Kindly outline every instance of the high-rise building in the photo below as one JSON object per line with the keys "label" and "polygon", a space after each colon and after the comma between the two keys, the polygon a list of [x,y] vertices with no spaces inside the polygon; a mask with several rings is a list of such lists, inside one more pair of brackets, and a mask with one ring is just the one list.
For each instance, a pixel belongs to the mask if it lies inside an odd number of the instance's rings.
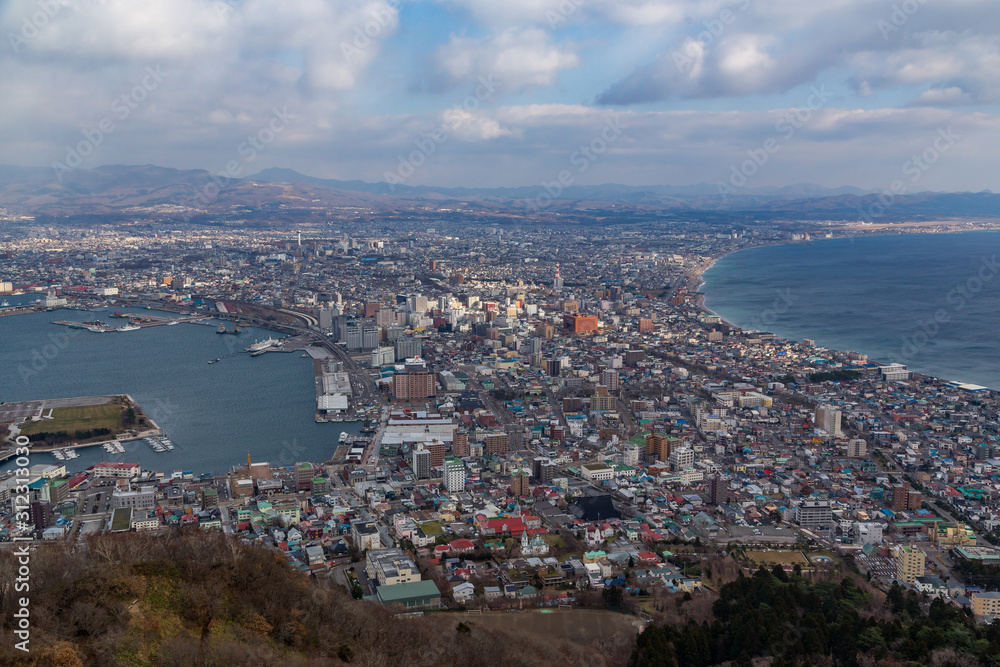
{"label": "high-rise building", "polygon": [[529,495],[530,491],[528,472],[520,468],[512,474],[511,488],[514,495],[519,497]]}
{"label": "high-rise building", "polygon": [[311,488],[311,482],[317,471],[313,463],[309,462],[296,463],[295,469],[296,477],[296,491],[309,491]]}
{"label": "high-rise building", "polygon": [[592,411],[601,411],[612,412],[617,410],[617,399],[614,395],[609,395],[606,391],[602,393],[597,393],[592,397],[590,406]]}
{"label": "high-rise building", "polygon": [[346,331],[346,338],[347,348],[350,350],[359,350],[363,348],[363,328],[355,323],[356,324],[347,326]]}
{"label": "high-rise building", "polygon": [[867,442],[863,439],[852,439],[848,442],[847,451],[847,456],[850,458],[861,458],[867,455]]}
{"label": "high-rise building", "polygon": [[815,418],[815,427],[824,429],[831,437],[839,437],[842,435],[841,428],[841,420],[842,418],[841,411],[829,406],[822,406],[816,409]]}
{"label": "high-rise building", "polygon": [[450,492],[454,492],[463,491],[465,486],[465,471],[463,463],[458,459],[454,457],[447,457],[444,462],[444,479],[446,489]]}
{"label": "high-rise building", "polygon": [[492,454],[503,455],[508,452],[508,434],[500,432],[486,433],[485,444],[485,453],[488,455]]}
{"label": "high-rise building", "polygon": [[333,324],[332,326],[334,334],[333,339],[337,342],[343,342],[347,341],[348,331],[348,317],[345,315],[338,315],[333,318]]}
{"label": "high-rise building", "polygon": [[272,476],[269,464],[268,462],[253,462],[248,464],[248,471],[251,479],[256,482],[262,479],[270,479]]}
{"label": "high-rise building", "polygon": [[974,592],[970,597],[973,614],[978,618],[991,617],[995,618],[1000,616],[1000,592]]}
{"label": "high-rise building", "polygon": [[623,463],[628,466],[635,466],[639,464],[643,447],[634,443],[629,443],[625,445],[623,457]]}
{"label": "high-rise building", "polygon": [[892,509],[895,511],[912,511],[922,508],[922,496],[918,491],[911,490],[909,482],[903,482],[903,483],[892,487]]}
{"label": "high-rise building", "polygon": [[470,452],[468,435],[467,433],[456,428],[453,432],[453,437],[452,442],[453,452],[456,457],[462,457],[469,456]]}
{"label": "high-rise building", "polygon": [[691,448],[685,447],[673,449],[668,458],[672,470],[677,471],[681,470],[694,464],[694,452]]}
{"label": "high-rise building", "polygon": [[425,449],[431,453],[431,467],[437,467],[443,465],[446,451],[446,445],[442,442],[432,442],[423,444]]}
{"label": "high-rise building", "polygon": [[327,494],[329,489],[328,481],[325,477],[316,476],[311,479],[311,487],[310,491],[312,496],[321,496]]}
{"label": "high-rise building", "polygon": [[554,377],[559,377],[561,373],[561,361],[558,359],[550,359],[545,362],[546,366],[546,371],[549,376]]}
{"label": "high-rise building", "polygon": [[45,501],[36,501],[31,502],[29,506],[29,520],[36,530],[42,531],[49,527],[51,520],[50,504]]}
{"label": "high-rise building", "polygon": [[546,340],[550,340],[554,338],[554,327],[550,324],[539,324],[535,329],[536,335]]}
{"label": "high-rise building", "polygon": [[924,576],[926,555],[917,547],[913,545],[902,545],[897,548],[895,553],[896,563],[896,578],[899,580],[911,585],[915,583],[916,578]]}
{"label": "high-rise building", "polygon": [[403,337],[395,339],[394,346],[396,359],[403,359],[415,357],[420,357],[422,353],[422,339],[414,337]]}
{"label": "high-rise building", "polygon": [[364,305],[364,317],[367,319],[375,317],[376,313],[380,308],[380,304],[377,302],[366,302]]}
{"label": "high-rise building", "polygon": [[395,363],[395,358],[394,347],[378,347],[373,350],[371,354],[371,364],[373,368],[378,368]]}
{"label": "high-rise building", "polygon": [[417,479],[425,479],[431,477],[431,451],[423,449],[414,449],[412,453],[412,467],[414,474]]}
{"label": "high-rise building", "polygon": [[667,461],[672,452],[674,441],[663,434],[653,433],[646,436],[646,453],[647,457],[660,461]]}
{"label": "high-rise building", "polygon": [[720,475],[717,474],[710,479],[709,494],[709,503],[714,506],[719,506],[727,502],[728,498],[728,482],[722,479]]}
{"label": "high-rise building", "polygon": [[397,399],[404,400],[428,398],[436,395],[436,374],[428,371],[409,370],[394,374],[392,380],[393,393]]}
{"label": "high-rise building", "polygon": [[597,332],[599,327],[599,321],[597,316],[591,316],[576,314],[564,315],[564,326],[572,332],[577,334]]}
{"label": "high-rise building", "polygon": [[373,349],[379,346],[380,330],[377,326],[369,325],[365,325],[362,329],[362,349]]}
{"label": "high-rise building", "polygon": [[542,349],[542,339],[536,336],[529,339],[527,349],[527,355],[533,355],[540,354]]}
{"label": "high-rise building", "polygon": [[809,528],[824,529],[829,527],[833,523],[832,512],[832,508],[829,501],[806,501],[795,508],[795,520],[800,526]]}
{"label": "high-rise building", "polygon": [[609,392],[617,392],[619,388],[619,374],[617,370],[611,369],[606,369],[601,372],[600,379],[600,383],[608,388]]}

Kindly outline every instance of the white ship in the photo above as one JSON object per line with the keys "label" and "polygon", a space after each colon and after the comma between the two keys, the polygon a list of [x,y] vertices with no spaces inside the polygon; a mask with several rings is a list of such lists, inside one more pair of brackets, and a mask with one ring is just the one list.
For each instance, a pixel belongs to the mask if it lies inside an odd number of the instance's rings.
{"label": "white ship", "polygon": [[8,307],[11,305],[8,301],[4,300],[1,304],[0,302],[0,307]]}
{"label": "white ship", "polygon": [[339,442],[342,443],[346,443],[349,438],[349,434],[346,432],[342,431],[339,438]]}
{"label": "white ship", "polygon": [[253,353],[265,350],[278,344],[279,343],[278,339],[270,338],[264,341],[258,341],[249,346],[245,351]]}
{"label": "white ship", "polygon": [[59,461],[61,461],[65,460],[65,456],[62,451],[58,450],[53,450],[50,452],[55,459]]}
{"label": "white ship", "polygon": [[180,322],[176,319],[173,319],[167,323],[167,326],[170,326],[178,324]]}
{"label": "white ship", "polygon": [[67,449],[64,454],[67,459],[74,459],[79,457],[79,455],[76,451],[71,449]]}
{"label": "white ship", "polygon": [[138,330],[142,327],[132,324],[127,324],[127,325],[117,328],[117,331],[124,332]]}

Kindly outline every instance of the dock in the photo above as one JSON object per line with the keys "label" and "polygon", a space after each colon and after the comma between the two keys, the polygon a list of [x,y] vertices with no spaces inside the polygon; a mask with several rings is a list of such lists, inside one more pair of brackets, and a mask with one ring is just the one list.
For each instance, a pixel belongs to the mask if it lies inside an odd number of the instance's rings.
{"label": "dock", "polygon": [[202,323],[202,320],[213,319],[209,316],[204,315],[175,318],[147,315],[141,316],[123,316],[116,319],[123,319],[127,321],[118,326],[98,320],[88,322],[60,321],[54,321],[53,324],[78,329],[83,329],[98,333],[121,332],[123,326],[135,327],[139,329],[171,325],[175,323]]}

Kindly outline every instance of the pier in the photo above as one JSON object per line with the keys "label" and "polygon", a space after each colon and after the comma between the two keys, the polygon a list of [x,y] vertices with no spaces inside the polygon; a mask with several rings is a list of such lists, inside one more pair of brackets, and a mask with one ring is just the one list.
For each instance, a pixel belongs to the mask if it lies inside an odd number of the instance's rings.
{"label": "pier", "polygon": [[[121,332],[123,326],[136,327],[140,329],[162,326],[167,326],[177,323],[202,323],[206,320],[213,319],[213,316],[201,315],[175,318],[147,315],[140,316],[128,315],[117,316],[117,319],[125,319],[127,322],[117,326],[98,320],[90,322],[54,321],[53,324],[79,329],[83,329],[98,333]],[[116,318],[116,314],[110,317]]]}

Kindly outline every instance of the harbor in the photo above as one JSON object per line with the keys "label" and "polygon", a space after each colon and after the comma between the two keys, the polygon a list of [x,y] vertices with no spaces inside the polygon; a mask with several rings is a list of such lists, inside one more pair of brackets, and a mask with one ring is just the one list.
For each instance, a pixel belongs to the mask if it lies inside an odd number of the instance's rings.
{"label": "harbor", "polygon": [[[363,424],[346,422],[338,427],[315,421],[315,394],[309,385],[311,361],[302,346],[310,334],[278,324],[267,326],[240,315],[241,336],[215,334],[221,318],[232,331],[234,318],[204,312],[203,318],[187,317],[188,326],[152,326],[128,335],[89,335],[89,331],[53,325],[53,319],[81,324],[85,319],[117,324],[123,318],[111,318],[116,306],[100,312],[64,308],[57,314],[43,310],[5,319],[5,348],[0,351],[0,386],[4,387],[3,401],[24,401],[50,396],[91,396],[126,393],[135,398],[162,431],[143,435],[167,435],[176,449],[156,453],[144,439],[121,440],[127,452],[115,454],[91,445],[73,448],[81,456],[64,461],[68,468],[83,469],[102,460],[157,461],[162,465],[204,472],[229,469],[234,459],[247,456],[291,465],[300,460],[327,460],[332,456],[341,429],[356,435]],[[189,308],[176,307],[176,312],[148,309],[140,304],[118,306],[118,313],[185,321]],[[252,357],[244,350],[252,344],[289,335],[273,352]],[[39,449],[33,455],[33,462],[55,462],[50,452]],[[0,456],[0,472],[15,463]]]}
{"label": "harbor", "polygon": [[[290,461],[329,458],[336,448],[337,433],[326,422],[339,422],[353,437],[377,427],[379,398],[363,368],[321,336],[303,326],[266,322],[266,315],[251,310],[237,314],[194,313],[174,303],[152,306],[148,302],[120,300],[118,306],[61,307],[62,317],[53,323],[51,310],[37,309],[7,321],[15,322],[8,350],[8,398],[26,400],[36,396],[108,394],[124,390],[137,397],[156,419],[156,428],[88,442],[76,440],[34,447],[32,452],[52,455],[58,449],[66,464],[82,469],[102,460],[136,460],[152,454],[169,460],[184,455],[183,467],[210,470],[225,468],[228,451],[250,452],[256,457]],[[338,361],[349,378],[349,388],[345,388],[346,409],[327,413],[318,410],[318,400],[325,392],[308,391],[300,364],[322,357]],[[144,438],[162,438],[169,429],[173,451],[156,441],[156,448]],[[82,336],[84,332],[113,333],[146,330],[134,336]],[[69,336],[51,333],[52,325],[73,329]],[[13,463],[0,454],[4,469]],[[103,446],[124,445],[125,452]],[[248,403],[260,407],[247,412]],[[199,325],[192,327],[174,326],[181,323]]]}
{"label": "harbor", "polygon": [[120,314],[117,310],[108,317],[127,320],[122,324],[116,325],[97,320],[80,322],[64,320],[51,322],[54,324],[75,329],[84,329],[96,333],[130,332],[146,328],[175,325],[181,323],[200,323],[214,318],[212,316],[200,315],[181,317],[176,318],[151,315]]}
{"label": "harbor", "polygon": [[[109,405],[115,411],[120,404],[125,410],[135,415],[136,424],[143,424],[144,428],[122,428],[117,432],[109,433],[113,438],[102,438],[98,435],[91,440],[49,443],[46,439],[32,441],[31,454],[47,453],[58,461],[72,461],[80,456],[77,450],[99,447],[109,454],[125,453],[125,449],[122,443],[142,438],[149,439],[157,438],[164,440],[162,431],[157,423],[147,415],[140,405],[129,395],[109,395],[1,403],[0,408],[0,423],[8,423],[11,439],[23,435],[29,437],[49,422],[57,425],[51,428],[72,428],[70,419],[76,419],[80,424],[99,421],[99,415],[87,412],[97,412]],[[0,450],[0,462],[5,461],[15,455],[12,447],[7,450]],[[74,412],[71,416],[63,416],[68,411]]]}

